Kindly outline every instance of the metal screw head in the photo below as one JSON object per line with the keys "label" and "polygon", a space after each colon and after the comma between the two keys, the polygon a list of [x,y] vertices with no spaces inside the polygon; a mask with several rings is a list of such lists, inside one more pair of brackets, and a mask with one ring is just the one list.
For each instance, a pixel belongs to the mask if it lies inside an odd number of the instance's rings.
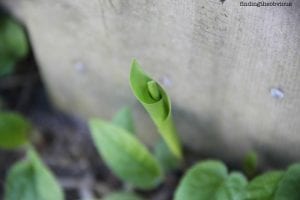
{"label": "metal screw head", "polygon": [[282,89],[278,88],[271,88],[270,92],[272,97],[275,99],[279,100],[284,98],[285,94],[284,96],[284,91]]}

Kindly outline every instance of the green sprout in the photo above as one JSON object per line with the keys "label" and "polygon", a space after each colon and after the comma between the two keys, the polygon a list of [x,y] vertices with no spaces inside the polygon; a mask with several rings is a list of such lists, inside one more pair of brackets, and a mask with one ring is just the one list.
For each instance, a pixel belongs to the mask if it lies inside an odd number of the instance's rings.
{"label": "green sprout", "polygon": [[147,75],[143,71],[139,65],[136,60],[133,60],[131,67],[130,79],[130,83],[132,90],[134,94],[138,100],[144,107],[147,111],[158,129],[159,132],[169,148],[170,148],[172,153],[179,159],[182,159],[182,149],[179,138],[177,134],[175,126],[173,120],[171,110],[171,102],[169,97],[163,88],[155,81]]}

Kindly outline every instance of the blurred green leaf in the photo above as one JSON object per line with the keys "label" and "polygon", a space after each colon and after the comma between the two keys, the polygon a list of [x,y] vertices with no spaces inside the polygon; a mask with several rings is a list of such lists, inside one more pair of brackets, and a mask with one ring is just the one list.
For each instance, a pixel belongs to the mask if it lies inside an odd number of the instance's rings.
{"label": "blurred green leaf", "polygon": [[117,192],[113,193],[104,198],[103,200],[143,200],[142,198],[133,193],[125,192]]}
{"label": "blurred green leaf", "polygon": [[124,107],[115,115],[112,121],[113,123],[121,128],[122,128],[128,131],[129,132],[134,134],[135,132],[134,126],[134,122],[131,109],[128,107]]}
{"label": "blurred green leaf", "polygon": [[250,151],[252,152],[247,153],[244,159],[243,163],[243,167],[245,174],[249,177],[253,177],[255,174],[257,169],[258,161],[257,155],[254,151]]}
{"label": "blurred green leaf", "polygon": [[299,200],[300,198],[300,164],[292,164],[284,174],[281,181],[279,182],[277,191],[276,191],[274,200]]}
{"label": "blurred green leaf", "polygon": [[133,134],[129,133],[128,131],[117,126],[111,123],[105,122],[98,119],[93,119],[89,121],[90,130],[92,134],[93,140],[99,152],[106,163],[115,174],[122,180],[142,189],[149,189],[155,187],[162,179],[162,171],[159,164],[145,146],[136,139]]}
{"label": "blurred green leaf", "polygon": [[164,141],[165,140],[159,140],[155,145],[154,150],[154,154],[156,158],[159,162],[165,172],[168,172],[178,168],[180,166],[181,162],[170,150]]}
{"label": "blurred green leaf", "polygon": [[130,83],[132,90],[134,94],[138,100],[144,107],[147,111],[157,127],[162,137],[163,138],[173,154],[178,158],[182,159],[182,148],[173,122],[171,110],[171,105],[170,98],[159,84],[147,75],[145,73],[138,64],[136,60],[134,60],[131,66]]}
{"label": "blurred green leaf", "polygon": [[223,163],[213,160],[209,160],[198,163],[189,170],[181,181],[175,195],[175,200],[238,200],[242,200],[245,189],[247,182],[246,178],[242,174],[234,172],[228,176],[227,170]]}
{"label": "blurred green leaf", "polygon": [[23,116],[17,113],[11,112],[0,112],[0,148],[10,149],[12,148],[16,148],[21,146],[28,142],[28,140],[31,130],[31,126],[30,122],[26,120]]}
{"label": "blurred green leaf", "polygon": [[21,25],[20,25],[14,20],[6,16],[1,16],[0,19],[0,76],[6,75],[12,73],[14,69],[15,63],[20,59],[25,57],[28,53],[28,49],[29,49],[26,35]]}
{"label": "blurred green leaf", "polygon": [[5,187],[5,200],[64,200],[64,195],[59,185],[56,181],[52,173],[48,169],[42,162],[35,151],[33,149],[29,149],[27,153],[27,157],[26,159],[15,164],[10,170],[7,177]]}
{"label": "blurred green leaf", "polygon": [[259,176],[252,180],[247,187],[246,190],[245,200],[274,200],[274,195],[278,187],[278,185],[282,178],[284,174],[284,172],[280,171],[272,171],[274,172],[269,172]]}
{"label": "blurred green leaf", "polygon": [[0,77],[12,74],[14,72],[15,62],[12,60],[14,59],[6,58],[5,57],[1,59],[2,56],[0,54]]}

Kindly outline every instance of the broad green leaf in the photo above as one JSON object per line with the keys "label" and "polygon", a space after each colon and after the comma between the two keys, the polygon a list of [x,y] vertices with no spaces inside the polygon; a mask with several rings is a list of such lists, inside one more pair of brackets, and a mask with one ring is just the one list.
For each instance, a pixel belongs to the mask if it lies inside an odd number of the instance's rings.
{"label": "broad green leaf", "polygon": [[152,155],[143,144],[138,141],[133,135],[126,130],[119,127],[111,123],[106,122],[96,119],[92,119],[89,123],[90,129],[92,134],[93,140],[99,152],[106,163],[115,174],[122,180],[142,189],[149,189],[155,187],[162,179],[162,171],[158,163]]}
{"label": "broad green leaf", "polygon": [[112,121],[114,124],[122,128],[127,130],[129,132],[134,134],[135,133],[134,124],[132,113],[131,109],[128,107],[124,107],[115,115]]}
{"label": "broad green leaf", "polygon": [[28,142],[28,138],[31,130],[31,126],[30,124],[24,117],[17,113],[11,112],[0,112],[0,148],[10,149],[19,147],[24,144]]}
{"label": "broad green leaf", "polygon": [[257,169],[258,161],[257,154],[255,152],[251,151],[252,152],[247,153],[244,159],[243,163],[243,167],[244,171],[248,177],[253,177],[255,174]]}
{"label": "broad green leaf", "polygon": [[167,146],[164,140],[159,140],[155,145],[154,150],[154,154],[156,158],[157,159],[164,170],[166,172],[168,172],[177,168],[178,168],[181,163],[181,159],[180,161],[170,150]]}
{"label": "broad green leaf", "polygon": [[7,177],[5,187],[5,200],[63,200],[64,196],[62,190],[56,181],[52,173],[48,169],[42,162],[35,151],[31,148],[27,153],[27,157],[26,159],[15,164],[10,170]]}
{"label": "broad green leaf", "polygon": [[147,111],[154,122],[158,129],[158,130],[173,154],[178,158],[182,158],[182,148],[173,122],[171,108],[171,103],[169,97],[161,86],[147,75],[145,73],[138,64],[136,60],[134,60],[131,67],[130,82],[131,87],[134,94],[138,100],[144,107]]}
{"label": "broad green leaf", "polygon": [[232,200],[242,200],[242,196],[247,182],[246,178],[242,175],[238,173],[233,173],[230,175],[228,175],[227,170],[223,163],[216,161],[210,160],[212,161],[205,161],[197,164],[190,169],[184,177],[180,183],[175,195],[175,200]]}
{"label": "broad green leaf", "polygon": [[232,172],[234,173],[231,173],[219,188],[220,189],[216,192],[215,199],[218,200],[242,200],[244,196],[245,189],[247,185],[247,180],[243,174],[236,172]]}
{"label": "broad green leaf", "polygon": [[1,22],[0,26],[1,32],[1,36],[4,37],[4,42],[9,51],[10,54],[17,57],[17,58],[21,58],[27,55],[28,51],[28,47],[27,38],[25,33],[21,25],[19,24],[14,20],[10,18],[6,17],[2,18],[1,17]]}
{"label": "broad green leaf", "polygon": [[272,200],[274,199],[274,195],[278,187],[278,185],[282,178],[284,174],[284,172],[278,171],[272,171],[274,172],[269,172],[257,177],[250,182],[246,189],[245,200]]}
{"label": "broad green leaf", "polygon": [[142,198],[133,193],[125,192],[117,192],[113,193],[104,198],[103,200],[143,200]]}
{"label": "broad green leaf", "polygon": [[25,57],[28,53],[28,44],[26,35],[23,29],[17,22],[10,18],[6,16],[1,16],[0,19],[0,76],[9,74],[10,73],[14,70],[14,66],[16,62],[20,59]]}
{"label": "broad green leaf", "polygon": [[292,164],[294,165],[290,166],[283,176],[283,177],[279,184],[278,183],[278,188],[275,194],[275,196],[274,200],[299,200],[300,198],[300,164]]}

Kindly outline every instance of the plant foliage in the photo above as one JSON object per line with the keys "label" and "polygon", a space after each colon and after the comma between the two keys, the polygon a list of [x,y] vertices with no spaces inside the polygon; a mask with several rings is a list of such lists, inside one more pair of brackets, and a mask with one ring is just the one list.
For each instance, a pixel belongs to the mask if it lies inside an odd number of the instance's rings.
{"label": "plant foliage", "polygon": [[175,156],[180,159],[182,158],[182,148],[173,122],[171,108],[171,102],[169,97],[163,88],[155,81],[151,78],[143,71],[135,59],[132,63],[130,77],[130,83],[132,90],[138,101],[142,104],[149,114],[151,118],[157,127],[162,137]]}
{"label": "plant foliage", "polygon": [[98,119],[92,119],[89,123],[90,129],[92,134],[93,140],[102,157],[107,164],[116,175],[121,179],[139,188],[146,189],[152,188],[156,186],[161,181],[162,177],[162,170],[157,161],[143,144],[138,141],[134,136],[134,135],[127,131],[127,130],[117,126],[112,123],[102,121]]}
{"label": "plant foliage", "polygon": [[112,120],[113,123],[121,128],[125,129],[126,130],[130,133],[135,133],[135,130],[134,125],[132,112],[130,108],[128,107],[124,107],[116,114]]}
{"label": "plant foliage", "polygon": [[52,173],[48,169],[42,162],[35,151],[32,149],[27,150],[27,157],[26,159],[15,164],[10,170],[8,174],[5,186],[5,200],[63,200],[64,196],[62,191],[59,185],[56,181]]}
{"label": "plant foliage", "polygon": [[239,200],[242,198],[247,182],[246,178],[242,174],[235,172],[228,174],[226,166],[222,162],[211,160],[198,163],[189,170],[181,181],[175,195],[175,200],[186,200],[184,199],[193,200]]}
{"label": "plant foliage", "polygon": [[6,16],[0,16],[0,76],[6,75],[12,73],[14,69],[15,63],[20,59],[24,58],[28,53],[28,44],[27,40],[26,35],[22,27],[14,20],[13,19]]}
{"label": "plant foliage", "polygon": [[17,113],[11,112],[0,112],[0,148],[10,149],[18,147],[28,142],[28,138],[30,134],[31,128],[31,124],[21,115]]}
{"label": "plant foliage", "polygon": [[273,172],[269,172],[257,177],[251,181],[247,187],[247,188],[244,200],[273,200],[279,183],[283,176],[284,172],[280,171],[271,171]]}

